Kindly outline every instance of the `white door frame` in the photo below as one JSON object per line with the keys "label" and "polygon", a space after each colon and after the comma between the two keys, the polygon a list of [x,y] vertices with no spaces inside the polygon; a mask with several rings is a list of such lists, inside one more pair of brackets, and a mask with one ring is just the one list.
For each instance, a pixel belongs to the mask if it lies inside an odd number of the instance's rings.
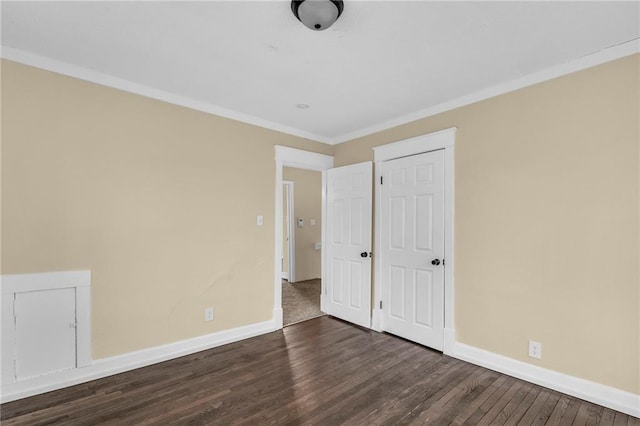
{"label": "white door frame", "polygon": [[283,325],[281,263],[282,255],[282,237],[283,233],[282,226],[282,208],[283,200],[282,195],[283,181],[282,176],[284,167],[289,167],[322,172],[322,209],[321,232],[322,247],[321,254],[321,310],[324,310],[325,284],[325,242],[326,216],[325,212],[326,204],[326,170],[333,168],[333,156],[321,154],[283,146],[275,145],[276,172],[275,185],[275,241],[274,274],[274,304],[273,313],[274,329],[281,329]]}
{"label": "white door frame", "polygon": [[287,206],[288,220],[287,224],[288,230],[288,262],[287,275],[286,279],[290,282],[296,282],[295,271],[295,229],[294,210],[294,182],[290,181],[283,181],[283,186],[287,188]]}
{"label": "white door frame", "polygon": [[393,143],[385,145],[374,147],[375,201],[374,211],[375,219],[375,249],[374,254],[378,256],[375,261],[374,306],[372,320],[372,328],[377,331],[384,331],[383,317],[380,305],[383,296],[382,281],[383,272],[381,259],[382,253],[381,240],[379,236],[383,235],[381,215],[382,211],[382,189],[380,182],[382,175],[382,162],[407,156],[419,154],[444,148],[445,187],[444,200],[444,233],[445,249],[444,258],[446,262],[444,274],[445,297],[444,318],[444,332],[443,353],[453,355],[455,342],[454,305],[454,162],[455,137],[456,128],[450,128],[444,130]]}

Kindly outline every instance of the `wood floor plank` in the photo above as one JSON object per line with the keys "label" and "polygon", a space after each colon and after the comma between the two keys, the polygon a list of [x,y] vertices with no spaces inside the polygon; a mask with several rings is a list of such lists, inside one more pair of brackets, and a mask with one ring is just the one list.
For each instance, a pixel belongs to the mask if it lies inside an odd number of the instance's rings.
{"label": "wood floor plank", "polygon": [[583,400],[579,408],[576,416],[574,420],[573,425],[580,426],[595,425],[599,424],[601,413],[603,407],[591,404]]}
{"label": "wood floor plank", "polygon": [[382,398],[375,404],[371,404],[349,420],[355,424],[381,424],[388,423],[390,418],[397,415],[401,415],[408,410],[407,406],[415,395],[416,390],[428,386],[430,382],[433,386],[437,381],[437,377],[441,377],[446,370],[454,371],[462,367],[464,363],[459,363],[447,357],[437,357],[434,361],[423,364],[419,368],[408,372],[413,379],[410,383],[398,377],[397,381],[393,387],[382,388]]}
{"label": "wood floor plank", "polygon": [[556,425],[560,424],[560,422],[565,413],[572,403],[575,404],[577,403],[576,400],[566,395],[562,395],[559,399],[554,409],[550,415],[547,421],[547,425]]}
{"label": "wood floor plank", "polygon": [[514,383],[516,379],[511,377],[507,376],[503,384],[493,392],[489,398],[481,404],[478,408],[464,423],[466,425],[474,425],[478,424],[481,419],[490,411],[496,402],[500,400],[503,396],[511,387]]}
{"label": "wood floor plank", "polygon": [[530,383],[524,382],[518,382],[522,384],[509,403],[503,408],[493,420],[493,424],[498,425],[502,425],[506,424],[509,418],[515,413],[517,408],[525,397],[527,396],[531,389],[534,385]]}
{"label": "wood floor plank", "polygon": [[551,396],[551,391],[547,389],[543,388],[538,395],[524,415],[520,421],[520,423],[530,425],[534,423],[537,420],[539,412],[544,409],[547,399]]}
{"label": "wood floor plank", "polygon": [[542,388],[538,386],[532,385],[529,391],[523,399],[522,399],[513,412],[507,419],[505,422],[505,425],[512,426],[520,424],[522,418],[530,408],[531,404],[535,401],[542,389]]}
{"label": "wood floor plank", "polygon": [[455,386],[451,386],[447,392],[434,399],[432,403],[428,403],[426,408],[421,405],[415,408],[414,412],[420,412],[413,419],[410,424],[417,425],[429,423],[433,423],[444,411],[444,407],[452,405],[461,400],[470,389],[474,389],[479,385],[483,372],[478,370],[472,369],[467,377],[463,380],[458,382]]}
{"label": "wood floor plank", "polygon": [[388,334],[374,332],[328,317],[320,317],[279,331],[94,381],[0,405],[1,425],[201,425],[205,424],[288,425],[311,424],[323,425],[434,424],[472,425],[567,424],[638,425],[637,419],[566,395],[455,359]]}
{"label": "wood floor plank", "polygon": [[549,396],[539,411],[535,419],[531,424],[534,426],[538,426],[545,425],[548,419],[553,411],[559,400],[562,394],[554,391],[551,391]]}
{"label": "wood floor plank", "polygon": [[582,401],[574,398],[571,398],[569,402],[568,406],[565,411],[562,415],[558,424],[562,426],[567,426],[572,425],[579,409]]}
{"label": "wood floor plank", "polygon": [[515,381],[503,396],[495,402],[491,408],[480,420],[477,424],[482,426],[489,425],[494,425],[498,423],[494,420],[502,413],[503,410],[511,401],[523,384],[523,382],[519,381]]}
{"label": "wood floor plank", "polygon": [[499,376],[499,374],[490,370],[487,370],[482,372],[476,383],[472,383],[464,389],[462,398],[452,400],[437,414],[432,417],[434,423],[441,424],[454,424],[454,419],[459,418],[465,409],[470,406],[472,402],[478,399],[496,380]]}
{"label": "wood floor plank", "polygon": [[474,400],[469,403],[462,412],[457,415],[456,416],[450,424],[457,425],[461,425],[465,423],[485,401],[491,397],[507,380],[508,376],[501,375]]}
{"label": "wood floor plank", "polygon": [[433,374],[428,379],[421,381],[417,386],[411,386],[405,396],[401,397],[392,408],[374,421],[373,424],[409,424],[419,413],[419,409],[424,406],[428,406],[450,390],[452,384],[467,376],[471,371],[467,366],[461,363],[457,363],[448,368],[439,370]]}
{"label": "wood floor plank", "polygon": [[613,410],[608,408],[604,408],[600,421],[599,425],[602,426],[611,426],[614,424],[615,416],[616,412]]}

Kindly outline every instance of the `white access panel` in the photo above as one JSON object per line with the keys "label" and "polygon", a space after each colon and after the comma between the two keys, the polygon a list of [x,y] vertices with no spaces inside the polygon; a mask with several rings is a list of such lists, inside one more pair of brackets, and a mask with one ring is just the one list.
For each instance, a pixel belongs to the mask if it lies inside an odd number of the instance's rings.
{"label": "white access panel", "polygon": [[15,377],[17,381],[23,380],[76,367],[76,288],[71,288],[58,289],[15,293],[14,303],[15,325]]}

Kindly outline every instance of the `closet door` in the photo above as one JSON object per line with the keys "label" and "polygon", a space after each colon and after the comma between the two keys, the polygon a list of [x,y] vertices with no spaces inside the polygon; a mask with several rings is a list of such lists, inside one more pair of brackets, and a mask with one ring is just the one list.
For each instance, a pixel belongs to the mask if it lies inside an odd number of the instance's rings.
{"label": "closet door", "polygon": [[384,162],[382,172],[383,179],[382,192],[382,251],[381,255],[383,294],[383,330],[438,350],[443,350],[444,333],[444,151],[440,150]]}

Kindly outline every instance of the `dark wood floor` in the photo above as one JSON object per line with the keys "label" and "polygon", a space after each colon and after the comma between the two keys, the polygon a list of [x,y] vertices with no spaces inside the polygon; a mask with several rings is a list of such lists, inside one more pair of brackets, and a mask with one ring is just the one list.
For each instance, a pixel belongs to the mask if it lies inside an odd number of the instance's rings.
{"label": "dark wood floor", "polygon": [[328,317],[321,317],[292,326],[280,331],[88,383],[2,405],[2,424],[126,425],[153,424],[291,424],[348,425],[397,424],[507,424],[640,425],[638,419],[476,366],[463,362],[389,335],[368,331]]}

